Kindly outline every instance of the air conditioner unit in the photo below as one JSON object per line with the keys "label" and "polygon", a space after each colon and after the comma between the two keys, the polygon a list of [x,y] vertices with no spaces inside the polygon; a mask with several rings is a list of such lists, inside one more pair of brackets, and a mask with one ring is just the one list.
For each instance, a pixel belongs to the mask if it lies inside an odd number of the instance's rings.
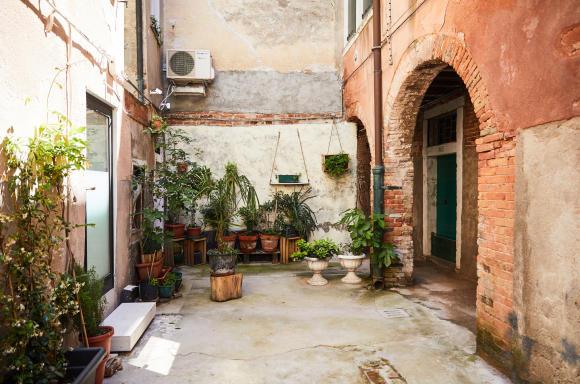
{"label": "air conditioner unit", "polygon": [[210,50],[167,50],[167,78],[181,84],[196,83],[204,83],[212,81],[215,77],[214,70],[212,66],[212,60]]}

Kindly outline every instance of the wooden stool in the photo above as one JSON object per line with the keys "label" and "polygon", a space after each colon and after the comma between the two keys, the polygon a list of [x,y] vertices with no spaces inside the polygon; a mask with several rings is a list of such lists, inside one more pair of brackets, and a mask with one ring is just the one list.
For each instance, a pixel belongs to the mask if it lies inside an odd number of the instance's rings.
{"label": "wooden stool", "polygon": [[231,275],[223,276],[210,276],[211,290],[211,301],[222,302],[234,299],[242,298],[242,286],[243,274],[241,273]]}
{"label": "wooden stool", "polygon": [[297,241],[301,239],[301,237],[280,237],[280,262],[283,264],[288,264],[290,255],[297,251],[297,244],[296,246]]}
{"label": "wooden stool", "polygon": [[191,266],[195,265],[195,252],[200,251],[202,259],[200,263],[204,264],[206,263],[207,253],[207,239],[204,237],[200,238],[192,239],[186,239],[184,242],[184,259],[185,265]]}

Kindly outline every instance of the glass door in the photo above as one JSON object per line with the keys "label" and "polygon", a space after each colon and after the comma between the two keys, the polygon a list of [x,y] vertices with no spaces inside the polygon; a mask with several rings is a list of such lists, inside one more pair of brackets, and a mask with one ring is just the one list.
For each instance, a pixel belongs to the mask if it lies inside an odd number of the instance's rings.
{"label": "glass door", "polygon": [[98,276],[104,280],[104,287],[106,291],[113,287],[113,245],[112,182],[113,178],[112,169],[112,109],[107,105],[87,94],[86,130],[87,138],[87,152],[88,164],[86,172],[87,187],[86,196],[86,222],[85,265],[87,269],[94,267]]}

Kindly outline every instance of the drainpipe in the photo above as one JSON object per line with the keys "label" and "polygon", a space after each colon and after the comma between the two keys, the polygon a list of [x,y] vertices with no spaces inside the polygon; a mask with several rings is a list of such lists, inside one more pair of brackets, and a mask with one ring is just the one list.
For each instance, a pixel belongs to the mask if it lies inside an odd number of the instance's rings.
{"label": "drainpipe", "polygon": [[[381,4],[380,0],[373,0],[373,45],[372,49],[374,68],[374,134],[375,140],[374,155],[375,163],[372,171],[373,175],[373,214],[379,214],[383,213],[384,197],[384,191],[383,187],[384,183],[383,146],[383,123],[382,76],[381,39],[381,14],[380,10]],[[372,271],[373,285],[376,289],[382,289],[384,286],[382,266],[377,263],[373,262],[371,266]]]}
{"label": "drainpipe", "polygon": [[137,66],[137,84],[139,91],[139,100],[144,103],[144,69],[143,46],[143,13],[142,0],[136,0],[136,32]]}

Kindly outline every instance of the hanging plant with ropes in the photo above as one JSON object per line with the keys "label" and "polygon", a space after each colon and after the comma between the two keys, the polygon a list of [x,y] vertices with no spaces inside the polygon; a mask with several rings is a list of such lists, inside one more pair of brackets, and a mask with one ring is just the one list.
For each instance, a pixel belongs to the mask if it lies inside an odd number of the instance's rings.
{"label": "hanging plant with ropes", "polygon": [[[338,130],[334,122],[333,122],[332,126],[328,145],[327,152],[323,157],[323,166],[324,172],[334,178],[339,178],[349,172],[350,156],[344,152],[341,142]],[[340,151],[338,154],[329,154],[333,135],[335,131],[339,143]]]}

